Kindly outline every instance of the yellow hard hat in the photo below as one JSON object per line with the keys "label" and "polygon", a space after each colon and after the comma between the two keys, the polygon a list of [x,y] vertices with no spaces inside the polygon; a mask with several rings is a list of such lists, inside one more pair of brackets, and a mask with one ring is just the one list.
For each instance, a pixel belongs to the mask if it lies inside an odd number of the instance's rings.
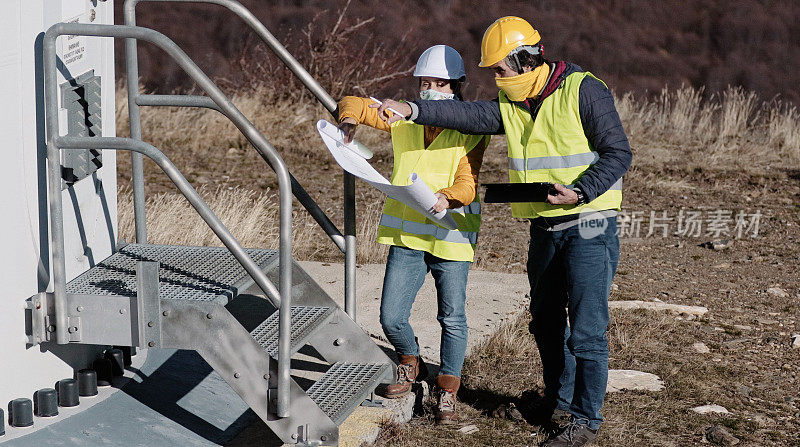
{"label": "yellow hard hat", "polygon": [[511,16],[498,19],[491,25],[487,29],[484,34],[481,45],[481,61],[478,67],[488,67],[506,58],[511,50],[524,45],[536,45],[541,40],[539,32],[532,27],[527,21],[522,18]]}

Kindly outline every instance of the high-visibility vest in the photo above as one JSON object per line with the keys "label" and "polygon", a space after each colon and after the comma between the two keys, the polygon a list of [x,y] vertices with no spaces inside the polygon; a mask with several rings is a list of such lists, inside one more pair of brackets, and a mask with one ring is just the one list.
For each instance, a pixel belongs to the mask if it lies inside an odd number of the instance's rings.
{"label": "high-visibility vest", "polygon": [[[457,224],[457,230],[449,230],[438,225],[412,208],[392,198],[386,198],[378,230],[377,243],[401,246],[430,253],[442,259],[458,261],[473,261],[481,219],[481,206],[477,192],[475,198],[469,205],[447,211]],[[394,165],[390,183],[396,185],[411,185],[410,175],[414,172],[434,192],[453,185],[459,161],[486,136],[462,134],[454,130],[444,129],[426,149],[424,142],[424,126],[400,120],[394,123],[391,130],[394,154]]]}
{"label": "high-visibility vest", "polygon": [[[501,90],[499,94],[500,110],[507,139],[510,183],[549,182],[572,186],[590,166],[599,159],[599,155],[591,146],[584,133],[579,110],[579,92],[581,83],[586,76],[594,76],[588,72],[578,72],[568,75],[561,86],[543,100],[534,121],[530,112],[512,103]],[[545,202],[511,203],[512,215],[519,218],[552,217],[595,211],[620,209],[622,198],[622,180],[620,179],[607,191],[585,205],[552,205]]]}

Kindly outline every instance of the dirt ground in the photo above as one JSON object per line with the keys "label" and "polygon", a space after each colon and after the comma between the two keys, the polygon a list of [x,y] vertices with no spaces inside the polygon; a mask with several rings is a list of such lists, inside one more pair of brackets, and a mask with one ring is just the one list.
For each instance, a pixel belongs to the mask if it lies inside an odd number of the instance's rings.
{"label": "dirt ground", "polygon": [[[624,183],[625,234],[621,236],[621,254],[612,300],[660,300],[671,303],[706,306],[710,311],[699,319],[649,312],[613,311],[608,336],[611,349],[611,368],[641,370],[659,375],[667,387],[661,392],[625,392],[609,395],[603,412],[606,419],[598,445],[693,445],[704,441],[704,428],[719,424],[743,442],[739,445],[800,446],[800,349],[791,348],[791,336],[800,332],[800,167],[725,162],[698,154],[689,161],[659,155],[665,150],[634,145],[634,163]],[[535,346],[523,318],[469,355],[465,369],[461,426],[474,423],[480,431],[470,436],[435,426],[429,414],[422,414],[405,427],[388,427],[378,444],[387,446],[452,445],[455,438],[462,445],[534,445],[540,439],[531,425],[491,417],[498,405],[518,400],[523,391],[541,391],[541,372]],[[250,147],[211,147],[202,156],[172,148],[164,149],[195,186],[253,189],[260,192],[276,190],[275,176]],[[341,229],[342,173],[321,143],[312,133],[276,144],[292,172]],[[529,237],[527,221],[511,218],[507,204],[484,204],[481,234],[474,268],[507,272],[524,272]],[[485,158],[480,181],[499,182],[507,180],[504,138],[496,136]],[[357,137],[377,151],[372,164],[388,175],[392,162],[387,136],[371,130],[359,130]],[[380,209],[381,196],[361,181],[357,185],[359,220],[374,219]],[[147,194],[174,190],[165,176],[150,163],[146,164]],[[681,210],[685,216],[698,211],[702,226],[699,235],[675,235]],[[731,413],[719,416],[694,414],[690,408],[709,403],[722,405]],[[652,211],[671,219],[666,238],[659,227],[647,238]],[[120,185],[129,182],[129,158],[119,157]],[[344,257],[330,249],[315,255],[316,260],[340,261]],[[718,251],[705,244],[718,239],[733,240],[729,247]],[[691,348],[694,342],[706,343],[711,353],[701,354]],[[737,215],[748,231],[737,239]],[[754,226],[754,213],[759,215],[757,235]],[[641,223],[638,237],[632,224]],[[371,245],[372,235],[359,242]]]}

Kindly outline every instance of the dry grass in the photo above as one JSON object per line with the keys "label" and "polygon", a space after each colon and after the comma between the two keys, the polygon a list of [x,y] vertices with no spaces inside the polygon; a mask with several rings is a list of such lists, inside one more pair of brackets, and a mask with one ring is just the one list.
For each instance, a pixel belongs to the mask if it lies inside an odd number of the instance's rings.
{"label": "dry grass", "polygon": [[797,109],[779,101],[762,102],[754,92],[747,92],[739,87],[730,87],[720,95],[713,95],[705,100],[702,88],[683,87],[673,91],[665,89],[652,100],[637,98],[630,94],[623,95],[617,102],[618,109],[636,155],[634,163],[652,165],[697,163],[712,169],[758,169],[778,163],[784,165],[796,165],[800,160],[800,125]]}
{"label": "dry grass", "polygon": [[786,148],[791,151],[793,147],[796,150],[800,142],[800,115],[796,107],[790,106],[783,104],[776,104],[769,110],[768,129],[769,144],[773,147]]}
{"label": "dry grass", "polygon": [[[279,238],[277,196],[273,192],[261,193],[240,188],[221,188],[213,189],[202,187],[198,191],[214,212],[244,247],[272,248],[277,249]],[[148,197],[146,204],[148,239],[149,243],[201,246],[222,246],[221,242],[181,194],[159,193]],[[307,213],[299,211],[296,205],[293,214],[293,253],[296,259],[315,259],[323,257],[323,253],[331,253],[333,245]],[[384,261],[388,250],[385,246],[375,243],[374,238],[380,214],[373,207],[366,210],[372,218],[362,218],[357,229],[358,246],[357,263],[376,263]],[[131,189],[123,187],[118,196],[119,238],[131,241],[135,239],[134,216]]]}
{"label": "dry grass", "polygon": [[[244,189],[200,188],[198,192],[241,244],[246,247],[277,248],[279,236],[278,229],[278,207],[275,206],[276,198],[273,194],[261,194]],[[152,243],[205,246],[222,246],[221,242],[181,194],[159,193],[148,198],[146,205],[147,217],[148,241]],[[293,218],[293,251],[301,257],[313,256],[319,249],[317,245],[299,242],[315,238],[316,227],[309,217],[295,214]],[[132,192],[127,187],[119,193],[119,232],[121,239],[134,240]]]}
{"label": "dry grass", "polygon": [[[720,341],[726,334],[708,336],[708,331],[717,324],[710,320],[688,321],[670,314],[660,314],[641,310],[633,312],[613,311],[608,333],[611,369],[636,369],[656,374],[664,380],[667,388],[660,392],[621,392],[607,395],[603,413],[605,421],[597,446],[681,446],[702,444],[704,428],[714,424],[721,425],[744,441],[744,445],[793,445],[794,433],[780,428],[780,422],[794,411],[790,403],[754,397],[742,398],[738,389],[746,383],[752,387],[768,388],[762,385],[754,385],[742,375],[743,364],[753,362],[728,358],[733,352]],[[493,410],[502,404],[524,401],[542,391],[541,366],[533,338],[527,331],[528,313],[521,313],[471,352],[465,364],[463,387],[459,395],[463,403],[458,427],[475,424],[481,431],[467,436],[447,427],[437,426],[430,417],[429,410],[406,426],[388,426],[376,446],[409,447],[418,445],[451,446],[454,439],[464,446],[535,445],[544,438],[531,425],[492,417]],[[711,402],[720,404],[732,412],[728,416],[696,415],[689,408]],[[691,344],[702,339],[717,353],[712,359],[692,353]]]}
{"label": "dry grass", "polygon": [[[248,141],[228,119],[219,113],[203,109],[163,107],[165,108],[147,109],[142,113],[142,126],[145,139],[171,157],[176,156],[175,151],[180,151],[179,157],[210,157],[221,154],[235,153],[244,149],[252,151]],[[237,108],[266,135],[273,146],[293,146],[298,150],[303,150],[308,145],[301,143],[309,136],[310,124],[321,118],[331,119],[320,107],[309,102],[299,103],[288,101],[274,101],[274,93],[265,87],[257,91],[232,93],[231,99]],[[129,130],[126,88],[120,86],[117,91],[117,134],[127,135]]]}

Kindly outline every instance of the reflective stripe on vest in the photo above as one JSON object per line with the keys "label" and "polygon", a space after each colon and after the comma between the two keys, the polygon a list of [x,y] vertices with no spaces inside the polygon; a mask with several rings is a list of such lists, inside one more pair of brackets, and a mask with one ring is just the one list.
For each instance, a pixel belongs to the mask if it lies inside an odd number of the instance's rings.
{"label": "reflective stripe on vest", "polygon": [[383,214],[379,225],[386,227],[400,230],[404,232],[419,235],[426,235],[433,236],[435,239],[451,243],[466,244],[477,244],[478,232],[464,232],[457,230],[448,230],[437,225],[410,221],[404,221],[403,219],[385,214]]}
{"label": "reflective stripe on vest", "polygon": [[557,156],[535,157],[526,159],[516,158],[509,158],[509,169],[518,171],[544,169],[555,169],[570,168],[594,164],[599,158],[599,154],[595,151],[587,153],[583,153],[561,156]]}
{"label": "reflective stripe on vest", "polygon": [[[499,106],[508,144],[509,179],[512,183],[535,182],[546,182],[557,183],[571,187],[579,180],[585,171],[599,160],[600,154],[593,150],[584,132],[580,116],[579,100],[580,86],[584,78],[592,75],[587,72],[576,72],[567,76],[559,87],[540,104],[535,120],[529,111],[511,102],[503,92],[499,92]],[[622,182],[619,178],[612,187],[586,205],[554,205],[544,202],[511,203],[512,215],[519,218],[554,217],[581,213],[583,211],[620,209],[622,197]]]}

